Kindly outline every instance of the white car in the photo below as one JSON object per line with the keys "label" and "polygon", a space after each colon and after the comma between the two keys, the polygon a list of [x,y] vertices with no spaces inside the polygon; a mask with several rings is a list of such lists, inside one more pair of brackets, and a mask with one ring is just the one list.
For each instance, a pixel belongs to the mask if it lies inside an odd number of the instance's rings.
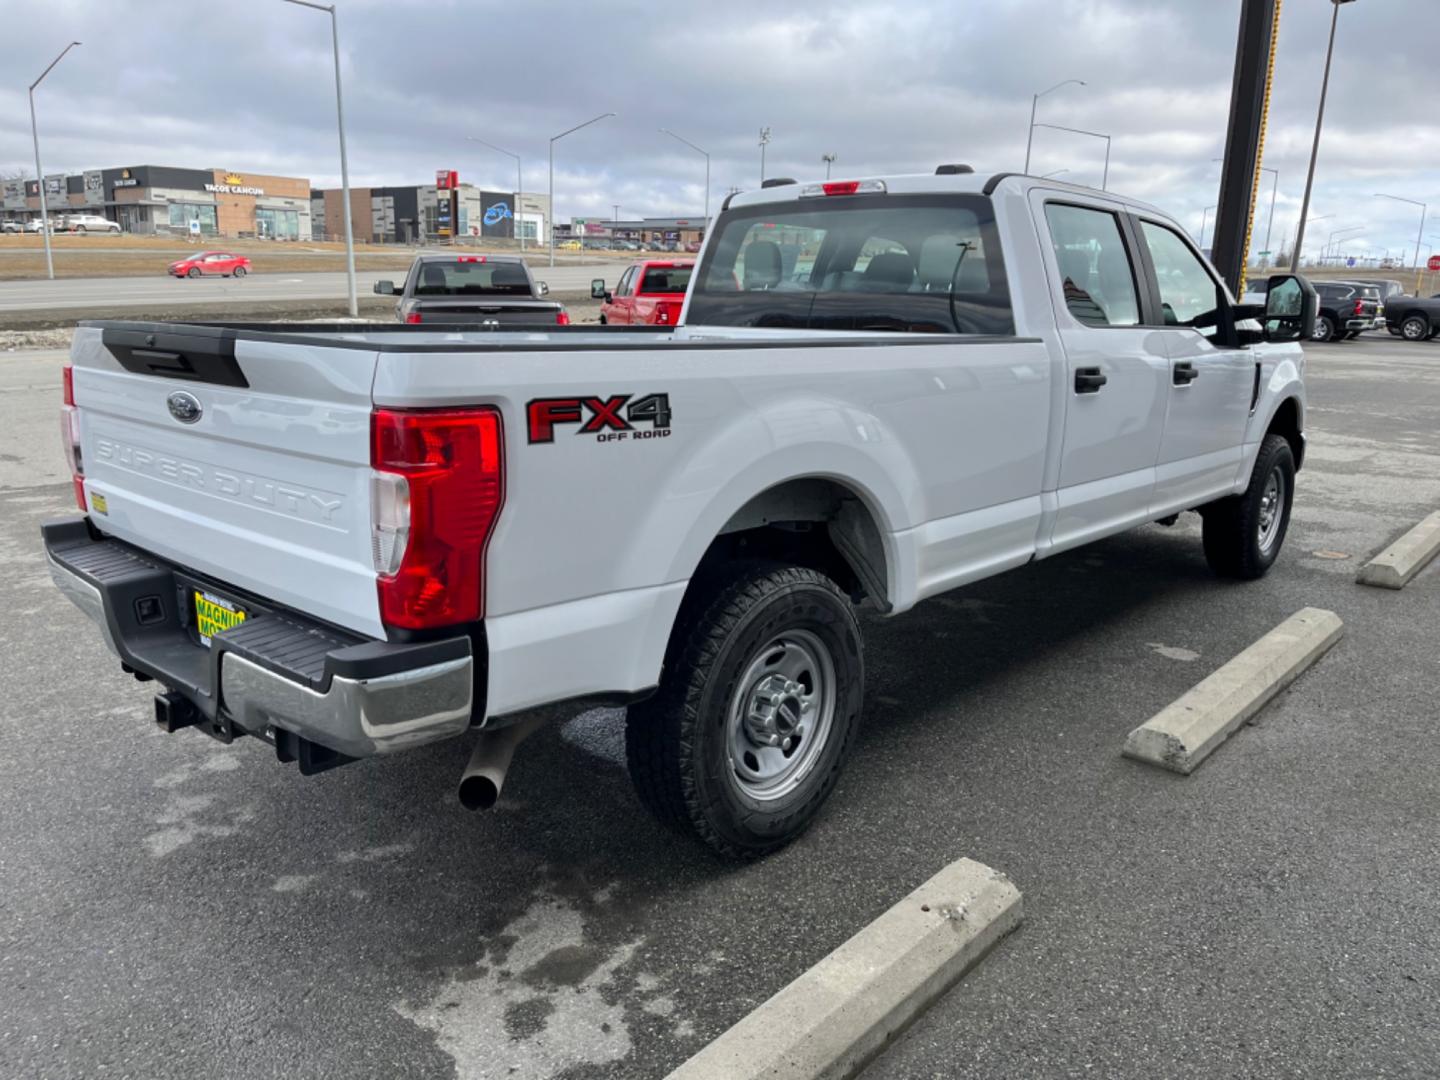
{"label": "white car", "polygon": [[120,234],[121,228],[119,224],[102,216],[93,214],[73,214],[65,217],[61,226],[61,230],[79,233],[98,232]]}
{"label": "white car", "polygon": [[52,574],[130,672],[157,681],[156,717],[165,729],[194,726],[226,742],[248,733],[306,773],[479,731],[459,796],[471,808],[495,803],[513,750],[549,704],[628,703],[627,759],[644,805],[729,856],[756,856],[783,846],[813,820],[856,742],[864,691],[864,642],[856,605],[894,616],[939,593],[1189,510],[1202,513],[1204,554],[1219,576],[1254,580],[1280,555],[1305,446],[1304,341],[1316,322],[1315,292],[1298,276],[1270,278],[1267,310],[1240,307],[1180,226],[1156,208],[1109,193],[1007,173],[988,179],[951,170],[943,174],[776,186],[729,197],[707,238],[676,329],[560,328],[511,332],[467,325],[360,327],[88,322],[75,332],[64,417],[79,516],[43,526]]}

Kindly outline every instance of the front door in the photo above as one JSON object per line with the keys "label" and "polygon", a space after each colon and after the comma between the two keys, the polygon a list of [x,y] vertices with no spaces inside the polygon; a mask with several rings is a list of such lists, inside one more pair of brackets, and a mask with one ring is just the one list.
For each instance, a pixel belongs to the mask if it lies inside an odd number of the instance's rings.
{"label": "front door", "polygon": [[1243,455],[1243,441],[1255,392],[1256,362],[1251,349],[1216,345],[1219,306],[1232,303],[1230,295],[1185,238],[1166,223],[1139,218],[1137,230],[1155,287],[1159,316],[1155,321],[1170,363],[1167,413],[1156,469],[1156,484],[1151,509],[1154,517],[1194,508],[1230,492]]}
{"label": "front door", "polygon": [[1123,212],[1103,198],[1063,197],[1041,190],[1031,194],[1036,214],[1050,232],[1046,262],[1060,340],[1066,358],[1064,434],[1053,523],[1048,545],[1041,536],[1041,551],[1063,550],[1147,521],[1166,409],[1169,362],[1162,336],[1143,324],[1135,240]]}

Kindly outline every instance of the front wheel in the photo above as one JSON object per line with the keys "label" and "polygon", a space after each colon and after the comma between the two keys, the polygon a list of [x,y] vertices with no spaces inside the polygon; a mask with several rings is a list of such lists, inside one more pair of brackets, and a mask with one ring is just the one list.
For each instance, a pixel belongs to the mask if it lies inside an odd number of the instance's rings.
{"label": "front wheel", "polygon": [[728,858],[752,858],[774,851],[794,839],[811,823],[836,784],[857,734],[863,693],[863,649],[859,625],[849,599],[829,577],[808,568],[769,563],[739,565],[697,597],[688,598],[666,660],[665,676],[657,695],[629,709],[626,736],[628,766],[641,801],[663,823],[696,836]]}
{"label": "front wheel", "polygon": [[1272,434],[1266,436],[1261,445],[1248,487],[1244,493],[1219,500],[1202,508],[1204,551],[1210,567],[1219,576],[1250,580],[1261,578],[1277,560],[1287,532],[1293,500],[1295,469],[1292,448],[1283,437]]}
{"label": "front wheel", "polygon": [[1430,336],[1430,327],[1428,322],[1423,316],[1413,315],[1405,319],[1401,324],[1400,331],[1403,338],[1408,341],[1424,341]]}

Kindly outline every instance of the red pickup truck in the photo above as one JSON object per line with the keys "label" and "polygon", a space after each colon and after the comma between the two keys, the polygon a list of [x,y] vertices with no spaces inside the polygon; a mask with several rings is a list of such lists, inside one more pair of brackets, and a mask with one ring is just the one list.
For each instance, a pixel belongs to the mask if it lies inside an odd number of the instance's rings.
{"label": "red pickup truck", "polygon": [[694,261],[667,261],[643,260],[632,264],[625,270],[613,292],[606,288],[604,279],[593,279],[591,297],[603,301],[600,318],[602,324],[676,325],[694,266]]}

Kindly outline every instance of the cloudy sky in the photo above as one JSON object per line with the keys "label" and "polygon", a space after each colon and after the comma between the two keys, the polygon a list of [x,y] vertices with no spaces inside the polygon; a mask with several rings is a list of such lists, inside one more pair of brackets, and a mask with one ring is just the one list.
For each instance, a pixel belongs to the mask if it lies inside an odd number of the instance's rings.
{"label": "cloudy sky", "polygon": [[[823,176],[822,153],[837,154],[836,176],[931,170],[940,161],[969,161],[980,173],[1021,168],[1032,93],[1069,78],[1085,80],[1041,99],[1039,120],[1113,135],[1109,186],[1158,203],[1198,234],[1204,209],[1216,203],[1240,0],[947,0],[679,3],[446,0],[338,0],[351,180],[355,185],[423,183],[444,166],[483,186],[513,188],[514,162],[466,141],[473,134],[523,155],[526,189],[545,190],[548,137],[604,111],[618,114],[556,144],[557,215],[700,213],[704,202],[704,159],[656,130],[667,126],[712,153],[711,198],[759,182],[758,129],[771,128],[767,175]],[[328,17],[322,13],[268,0],[0,0],[0,173],[34,175],[25,88],[68,40],[82,41],[37,91],[45,172],[157,163],[308,177],[321,187],[339,183]],[[1312,211],[1311,242],[1323,244],[1331,231],[1357,225],[1345,252],[1415,251],[1420,208],[1372,196],[1382,191],[1436,205],[1424,242],[1440,245],[1440,79],[1433,53],[1440,36],[1440,0],[1362,0],[1344,5]],[[1280,171],[1273,248],[1294,230],[1304,183],[1331,9],[1330,0],[1284,0],[1265,164]],[[1040,129],[1031,170],[1098,186],[1104,145],[1098,140]],[[1264,246],[1271,176],[1267,173],[1254,247]]]}

